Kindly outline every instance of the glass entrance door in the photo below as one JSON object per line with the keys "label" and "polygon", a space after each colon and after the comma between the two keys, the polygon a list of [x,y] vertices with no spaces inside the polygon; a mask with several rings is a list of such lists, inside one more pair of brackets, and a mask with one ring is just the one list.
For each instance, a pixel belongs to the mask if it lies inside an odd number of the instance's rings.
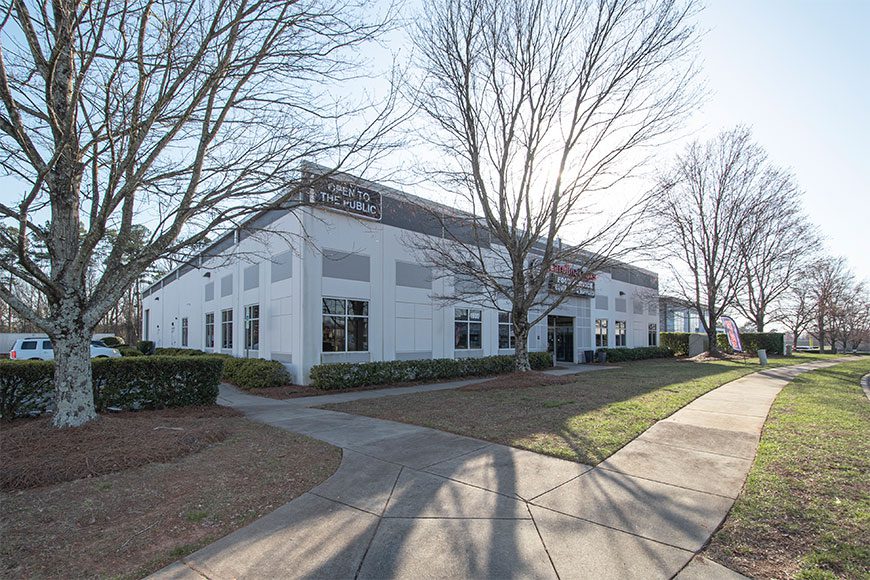
{"label": "glass entrance door", "polygon": [[548,316],[548,349],[554,356],[555,362],[574,362],[573,354],[574,352],[574,319],[571,317],[557,316]]}

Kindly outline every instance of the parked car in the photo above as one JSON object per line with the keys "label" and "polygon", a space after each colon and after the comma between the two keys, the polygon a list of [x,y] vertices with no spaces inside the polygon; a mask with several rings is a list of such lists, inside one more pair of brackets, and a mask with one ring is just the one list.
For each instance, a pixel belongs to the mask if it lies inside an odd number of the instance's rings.
{"label": "parked car", "polygon": [[[25,338],[16,340],[9,354],[10,359],[19,360],[54,360],[54,353],[51,340],[45,337],[34,337],[32,338]],[[91,340],[91,358],[113,358],[122,356],[120,352],[117,348],[111,348],[107,346],[99,340]]]}

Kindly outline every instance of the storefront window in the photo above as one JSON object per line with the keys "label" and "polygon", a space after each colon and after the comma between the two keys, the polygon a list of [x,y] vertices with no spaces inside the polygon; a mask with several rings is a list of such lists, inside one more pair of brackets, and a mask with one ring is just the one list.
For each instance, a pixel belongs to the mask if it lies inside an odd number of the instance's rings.
{"label": "storefront window", "polygon": [[250,305],[245,307],[245,350],[259,350],[259,305]]}
{"label": "storefront window", "polygon": [[626,347],[626,329],[627,325],[626,321],[615,321],[615,347]]}
{"label": "storefront window", "polygon": [[323,333],[322,352],[356,352],[368,350],[368,301],[330,298],[323,298]]}
{"label": "storefront window", "polygon": [[499,324],[498,328],[499,334],[499,349],[511,349],[515,348],[515,335],[512,320],[512,313],[506,312],[499,312]]}
{"label": "storefront window", "polygon": [[606,348],[608,345],[608,319],[597,319],[595,327],[595,341],[596,347]]}
{"label": "storefront window", "polygon": [[455,341],[454,346],[456,350],[482,349],[482,311],[478,309],[471,309],[459,308],[455,310]]}
{"label": "storefront window", "polygon": [[214,348],[215,332],[215,316],[213,312],[205,314],[205,348]]}
{"label": "storefront window", "polygon": [[233,311],[231,309],[221,311],[221,348],[224,349],[229,350],[233,348]]}

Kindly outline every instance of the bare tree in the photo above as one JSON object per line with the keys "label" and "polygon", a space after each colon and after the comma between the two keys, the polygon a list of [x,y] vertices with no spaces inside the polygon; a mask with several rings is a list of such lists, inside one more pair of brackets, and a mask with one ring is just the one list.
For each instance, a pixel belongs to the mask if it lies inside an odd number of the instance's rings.
{"label": "bare tree", "polygon": [[841,257],[835,258],[826,256],[816,260],[808,270],[809,289],[813,302],[813,308],[815,315],[814,323],[810,328],[810,333],[819,343],[821,352],[825,352],[826,345],[830,344],[834,348],[834,337],[833,328],[836,309],[848,296],[854,284],[854,276],[848,268],[845,260]]}
{"label": "bare tree", "polygon": [[[444,238],[430,237],[413,241],[428,262],[457,281],[446,300],[475,301],[511,313],[516,347],[516,369],[529,370],[527,343],[529,330],[568,297],[587,288],[595,271],[607,265],[635,221],[638,205],[614,217],[593,216],[608,189],[629,176],[643,158],[644,149],[675,128],[695,102],[691,56],[695,35],[691,21],[694,11],[693,2],[620,0],[581,2],[569,0],[431,0],[414,36],[422,78],[415,101],[430,120],[425,138],[442,152],[445,166],[432,168],[430,173],[463,199],[468,213],[439,213]],[[561,244],[569,229],[576,238],[573,244]]]}
{"label": "bare tree", "polygon": [[870,295],[866,282],[860,281],[847,288],[836,303],[831,307],[830,326],[831,345],[836,350],[838,343],[842,348],[842,352],[856,349],[867,337],[870,330]]}
{"label": "bare tree", "polygon": [[777,180],[771,180],[764,151],[752,141],[750,130],[739,127],[721,134],[706,143],[692,142],[678,158],[673,169],[661,177],[661,192],[655,208],[655,240],[662,262],[670,266],[679,296],[695,306],[709,341],[709,352],[717,354],[716,331],[717,320],[735,301],[740,286],[738,280],[744,270],[741,249],[748,245],[746,240],[754,240],[761,224],[755,219],[773,199]]}
{"label": "bare tree", "polygon": [[[1,267],[38,291],[48,305],[47,315],[37,311],[2,284],[0,297],[30,322],[45,330],[53,339],[56,365],[56,427],[77,426],[95,418],[88,344],[93,329],[131,284],[157,257],[179,254],[214,231],[232,229],[242,216],[279,203],[292,208],[304,187],[296,170],[301,159],[317,159],[337,167],[372,154],[371,147],[387,126],[392,100],[373,110],[326,89],[354,75],[353,50],[383,31],[386,23],[365,15],[371,8],[362,0],[295,2],[280,0],[116,0],[32,2],[13,0],[3,9],[0,61],[0,164],[28,187],[16,204],[0,203],[0,214],[12,227],[0,235],[0,246],[13,255]],[[105,258],[105,266],[94,275],[95,251],[111,230],[118,233]],[[136,222],[147,225],[153,233],[135,251],[126,243]],[[31,237],[48,248],[48,267],[36,263],[30,255]]]}
{"label": "bare tree", "polygon": [[778,302],[793,284],[795,278],[812,258],[813,249],[818,245],[819,239],[814,227],[802,210],[801,193],[791,174],[763,161],[763,175],[758,186],[762,189],[758,193],[766,200],[756,205],[756,211],[747,217],[739,232],[740,250],[740,271],[735,303],[735,308],[753,324],[757,332],[763,332],[767,323],[777,321],[781,314],[776,308]]}
{"label": "bare tree", "polygon": [[803,273],[800,273],[797,281],[793,281],[792,285],[781,298],[779,320],[792,336],[792,347],[797,348],[799,336],[807,331],[815,318],[815,303]]}

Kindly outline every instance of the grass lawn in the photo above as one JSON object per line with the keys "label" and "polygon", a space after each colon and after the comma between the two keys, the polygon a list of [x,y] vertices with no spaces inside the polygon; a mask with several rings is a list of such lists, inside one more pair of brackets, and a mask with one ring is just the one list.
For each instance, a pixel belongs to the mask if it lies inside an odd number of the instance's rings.
{"label": "grass lawn", "polygon": [[[749,363],[725,361],[697,362],[669,359],[620,363],[619,368],[579,374],[572,383],[534,387],[511,388],[463,389],[363,400],[326,406],[335,410],[421,425],[504,444],[587,464],[597,464],[618,450],[657,421],[668,416],[701,395],[725,383],[760,369],[756,359],[749,359]],[[832,355],[802,354],[791,357],[770,358],[770,366],[781,366],[836,357]],[[500,378],[495,378],[488,384],[496,386]]]}
{"label": "grass lawn", "polygon": [[327,444],[244,419],[238,412],[216,406],[106,415],[90,425],[66,431],[53,430],[47,419],[23,420],[0,424],[0,465],[0,578],[38,577],[43,578],[142,577],[279,507],[329,477],[340,464],[340,450]]}
{"label": "grass lawn", "polygon": [[865,357],[859,362],[852,362],[802,375],[781,392],[774,403],[764,429],[757,456],[744,488],[722,528],[714,535],[706,555],[742,573],[761,578],[870,578],[870,404],[859,385],[860,377],[870,371],[870,358]]}

